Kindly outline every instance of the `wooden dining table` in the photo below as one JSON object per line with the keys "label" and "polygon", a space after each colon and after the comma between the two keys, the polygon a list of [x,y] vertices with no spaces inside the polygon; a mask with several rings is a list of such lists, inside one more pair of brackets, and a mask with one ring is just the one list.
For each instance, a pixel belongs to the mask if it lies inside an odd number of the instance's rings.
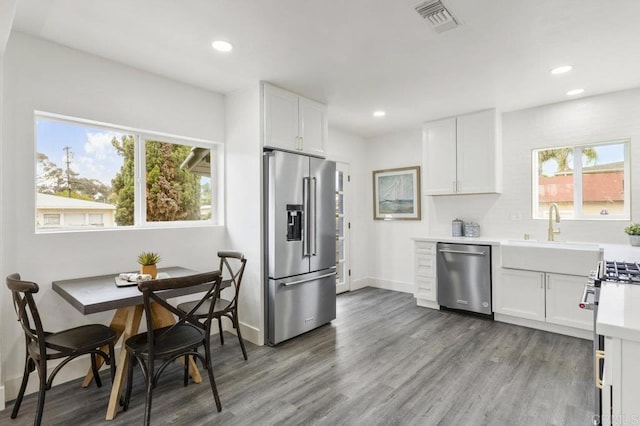
{"label": "wooden dining table", "polygon": [[[122,339],[121,349],[117,356],[116,373],[113,382],[105,420],[112,420],[117,413],[120,399],[126,380],[127,364],[128,360],[124,343],[129,337],[138,333],[142,315],[144,310],[142,294],[135,285],[124,287],[116,287],[115,278],[118,274],[105,275],[53,281],[52,289],[84,315],[107,311],[115,310],[110,326],[116,333],[116,340]],[[174,315],[154,302],[151,306],[154,319],[154,328],[164,327],[175,323]],[[163,291],[162,295],[167,298],[172,298],[207,291],[211,284],[204,284],[199,286]],[[201,273],[181,266],[158,268],[158,273],[163,273],[171,277],[180,277]],[[192,380],[196,383],[200,383],[202,378],[193,358],[191,357],[189,369]],[[93,374],[90,368],[81,386],[87,387],[93,379]],[[103,363],[102,358],[98,357],[99,369]],[[230,284],[223,281],[221,288]]]}

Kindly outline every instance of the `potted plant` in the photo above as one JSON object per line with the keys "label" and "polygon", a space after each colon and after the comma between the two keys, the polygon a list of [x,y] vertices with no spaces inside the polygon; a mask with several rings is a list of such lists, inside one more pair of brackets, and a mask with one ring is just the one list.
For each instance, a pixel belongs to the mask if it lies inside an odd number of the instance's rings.
{"label": "potted plant", "polygon": [[153,252],[143,252],[138,255],[138,262],[141,266],[140,267],[140,274],[147,274],[151,275],[152,279],[155,279],[157,275],[157,263],[159,263],[161,259],[157,253]]}
{"label": "potted plant", "polygon": [[625,232],[629,235],[630,243],[633,246],[640,246],[640,223],[634,223],[636,224],[631,224],[624,229]]}

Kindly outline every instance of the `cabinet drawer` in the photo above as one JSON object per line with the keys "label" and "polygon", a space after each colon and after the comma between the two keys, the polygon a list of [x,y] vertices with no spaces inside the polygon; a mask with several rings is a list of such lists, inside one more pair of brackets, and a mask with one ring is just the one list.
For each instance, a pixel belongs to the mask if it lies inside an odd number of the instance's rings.
{"label": "cabinet drawer", "polygon": [[436,253],[436,243],[428,242],[415,242],[415,248],[416,254],[424,254],[435,255]]}
{"label": "cabinet drawer", "polygon": [[435,291],[436,285],[435,277],[427,277],[415,276],[415,286],[414,295],[416,298],[429,300],[433,301],[437,300],[436,299]]}
{"label": "cabinet drawer", "polygon": [[415,262],[416,260],[415,271],[415,275],[425,277],[436,277],[436,257],[432,255],[416,255]]}

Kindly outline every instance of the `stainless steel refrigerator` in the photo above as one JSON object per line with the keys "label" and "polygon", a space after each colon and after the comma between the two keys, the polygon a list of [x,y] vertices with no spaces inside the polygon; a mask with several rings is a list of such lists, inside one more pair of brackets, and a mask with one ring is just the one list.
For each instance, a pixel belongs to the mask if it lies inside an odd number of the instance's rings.
{"label": "stainless steel refrigerator", "polygon": [[266,345],[274,345],[325,324],[336,318],[336,249],[335,194],[335,163],[327,160],[281,151],[264,151],[264,190],[265,300]]}

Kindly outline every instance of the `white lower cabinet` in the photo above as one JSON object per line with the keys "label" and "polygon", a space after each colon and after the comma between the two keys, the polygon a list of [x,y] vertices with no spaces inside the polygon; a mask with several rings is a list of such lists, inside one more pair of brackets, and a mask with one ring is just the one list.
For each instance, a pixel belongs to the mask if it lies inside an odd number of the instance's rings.
{"label": "white lower cabinet", "polygon": [[545,321],[544,273],[512,269],[502,269],[502,286],[498,288],[494,288],[495,296],[495,304],[494,311],[500,313],[534,320]]}
{"label": "white lower cabinet", "polygon": [[610,337],[605,337],[604,371],[602,379],[602,415],[601,419],[602,425],[636,425],[640,423],[640,405],[638,401],[640,394],[640,368],[637,361],[640,357],[640,342]]}
{"label": "white lower cabinet", "polygon": [[501,314],[575,328],[587,330],[593,330],[593,313],[579,308],[579,304],[587,277],[503,268],[502,273],[502,281],[500,286],[494,288],[495,298],[495,312]]}
{"label": "white lower cabinet", "polygon": [[415,281],[414,296],[418,300],[418,304],[422,306],[427,306],[436,307],[437,296],[436,273],[436,243],[429,242],[415,241],[415,270],[414,277]]}

